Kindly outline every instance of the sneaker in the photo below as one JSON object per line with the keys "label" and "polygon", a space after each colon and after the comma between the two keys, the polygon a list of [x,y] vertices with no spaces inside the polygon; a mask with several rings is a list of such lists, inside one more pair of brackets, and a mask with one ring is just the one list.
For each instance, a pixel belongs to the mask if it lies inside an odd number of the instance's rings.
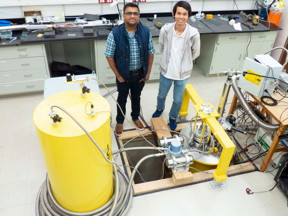
{"label": "sneaker", "polygon": [[161,111],[157,109],[155,109],[157,110],[153,113],[152,118],[156,118],[160,117],[163,111],[164,110]]}
{"label": "sneaker", "polygon": [[123,131],[123,124],[118,124],[117,122],[115,129],[115,133],[117,137],[118,135],[118,137],[122,135]]}
{"label": "sneaker", "polygon": [[144,130],[145,129],[142,123],[138,118],[137,120],[133,120],[134,123],[138,130]]}
{"label": "sneaker", "polygon": [[169,118],[170,125],[169,123],[170,130],[174,130],[173,131],[177,128],[177,123],[175,119],[173,119]]}

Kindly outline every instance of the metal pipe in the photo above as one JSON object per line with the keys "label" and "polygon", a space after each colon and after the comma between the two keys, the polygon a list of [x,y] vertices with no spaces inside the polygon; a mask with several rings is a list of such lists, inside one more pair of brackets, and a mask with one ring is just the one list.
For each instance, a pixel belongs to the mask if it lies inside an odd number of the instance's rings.
{"label": "metal pipe", "polygon": [[159,147],[129,147],[131,148],[126,148],[120,149],[112,153],[114,156],[114,154],[118,154],[122,152],[137,150],[158,150],[160,151],[168,149],[169,148]]}
{"label": "metal pipe", "polygon": [[285,67],[288,62],[288,51],[285,47],[281,46],[277,46],[279,47],[275,47],[269,51],[264,54],[267,54],[277,49],[283,49],[286,53],[286,59],[283,65],[283,68],[285,68]]}
{"label": "metal pipe", "polygon": [[236,80],[237,80],[241,77],[238,75],[233,75],[231,79],[232,83],[232,87],[242,107],[246,112],[250,118],[262,128],[266,129],[267,130],[275,131],[279,129],[279,124],[269,124],[265,122],[256,116],[256,114],[255,114],[247,103],[242,93],[238,87],[237,84]]}
{"label": "metal pipe", "polygon": [[221,118],[222,118],[225,110],[225,106],[227,102],[228,96],[230,91],[231,85],[230,86],[229,76],[228,79],[225,83],[222,91],[220,102],[218,108],[218,110],[217,110],[220,116],[218,117]]}
{"label": "metal pipe", "polygon": [[36,30],[43,29],[52,28],[56,26],[52,24],[46,24],[44,25],[20,25],[6,26],[0,27],[0,31],[15,30]]}

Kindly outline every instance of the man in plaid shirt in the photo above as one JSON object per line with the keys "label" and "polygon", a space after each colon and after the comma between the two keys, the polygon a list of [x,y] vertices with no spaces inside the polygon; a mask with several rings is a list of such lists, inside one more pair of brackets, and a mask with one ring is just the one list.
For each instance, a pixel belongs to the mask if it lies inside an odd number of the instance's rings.
{"label": "man in plaid shirt", "polygon": [[155,52],[153,46],[151,33],[148,28],[144,26],[139,22],[140,18],[140,13],[138,5],[132,3],[128,3],[124,6],[123,13],[124,23],[112,29],[112,30],[108,36],[105,54],[110,67],[115,74],[118,94],[117,101],[118,105],[117,110],[115,133],[119,136],[123,133],[123,123],[125,118],[127,98],[130,90],[131,98],[131,106],[132,110],[131,115],[133,121],[137,129],[142,130],[144,129],[143,124],[139,118],[140,112],[140,96],[146,81],[149,80]]}

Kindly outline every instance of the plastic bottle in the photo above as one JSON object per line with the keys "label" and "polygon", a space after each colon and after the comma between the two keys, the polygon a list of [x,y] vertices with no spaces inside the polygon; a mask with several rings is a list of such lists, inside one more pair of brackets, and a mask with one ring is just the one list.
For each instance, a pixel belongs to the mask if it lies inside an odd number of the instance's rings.
{"label": "plastic bottle", "polygon": [[196,19],[200,20],[201,19],[202,19],[204,15],[205,14],[201,13],[201,8],[199,8],[198,13],[195,15]]}
{"label": "plastic bottle", "polygon": [[260,6],[259,7],[259,11],[258,15],[259,15],[261,19],[266,20],[267,20],[268,14],[268,7]]}
{"label": "plastic bottle", "polygon": [[284,1],[282,0],[277,0],[276,2],[271,5],[270,10],[268,17],[268,21],[272,22],[273,23],[277,26],[279,25],[282,15],[282,14],[284,7]]}

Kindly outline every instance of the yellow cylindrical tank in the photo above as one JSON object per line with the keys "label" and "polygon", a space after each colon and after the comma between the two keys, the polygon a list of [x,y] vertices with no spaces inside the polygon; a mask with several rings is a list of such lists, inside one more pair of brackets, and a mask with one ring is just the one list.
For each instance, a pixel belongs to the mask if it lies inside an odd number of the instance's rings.
{"label": "yellow cylindrical tank", "polygon": [[212,169],[216,169],[218,164],[208,164],[195,160],[194,159],[194,163],[190,165],[191,168],[189,170],[190,172],[195,173],[203,171],[211,170]]}
{"label": "yellow cylindrical tank", "polygon": [[219,163],[219,155],[209,154],[204,154],[194,151],[192,154],[194,158],[194,160],[193,164],[190,165],[190,169],[189,171],[193,173],[214,169],[216,169]]}
{"label": "yellow cylindrical tank", "polygon": [[[56,107],[52,109],[62,118],[62,122],[58,122],[53,126],[52,119],[48,116],[51,111],[51,106],[54,105],[60,106],[70,114],[86,129],[103,151],[107,158],[112,159],[112,141],[110,125],[110,106],[106,99],[95,93],[90,93],[83,96],[77,91],[67,91],[55,94],[42,101],[36,108],[33,114],[33,120],[39,136],[53,195],[59,204],[66,209],[75,212],[84,212],[91,211],[100,207],[106,203],[111,197],[113,193],[113,174],[112,165],[104,160],[102,156],[93,143],[84,132],[69,116]],[[94,105],[95,115],[89,116],[91,102]]]}

